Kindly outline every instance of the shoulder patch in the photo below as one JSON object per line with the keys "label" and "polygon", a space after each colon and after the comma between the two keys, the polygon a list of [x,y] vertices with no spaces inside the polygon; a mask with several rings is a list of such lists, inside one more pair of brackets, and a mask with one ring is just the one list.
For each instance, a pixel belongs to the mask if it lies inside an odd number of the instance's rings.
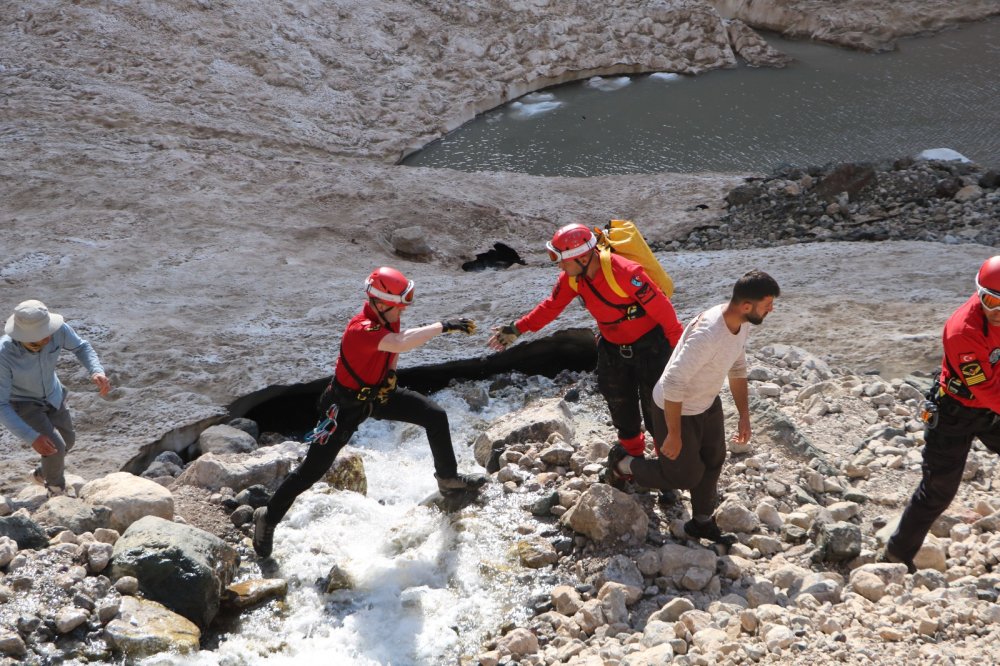
{"label": "shoulder patch", "polygon": [[[640,287],[636,292],[635,296],[639,303],[646,304],[654,298],[656,294],[651,288],[649,283],[642,282]],[[633,278],[633,283],[635,282],[635,278]]]}
{"label": "shoulder patch", "polygon": [[631,284],[636,287],[640,287],[644,284],[642,280],[639,276],[635,275],[631,278]]}
{"label": "shoulder patch", "polygon": [[377,331],[381,330],[382,326],[383,325],[375,323],[371,323],[367,326],[365,330],[371,332]]}
{"label": "shoulder patch", "polygon": [[963,363],[969,362],[973,362],[977,359],[974,354],[961,354],[959,357],[960,362]]}
{"label": "shoulder patch", "polygon": [[989,358],[990,365],[996,365],[1000,360],[1000,348],[996,348],[991,351]]}
{"label": "shoulder patch", "polygon": [[972,386],[987,381],[981,366],[978,362],[968,362],[960,365],[960,370],[967,386]]}

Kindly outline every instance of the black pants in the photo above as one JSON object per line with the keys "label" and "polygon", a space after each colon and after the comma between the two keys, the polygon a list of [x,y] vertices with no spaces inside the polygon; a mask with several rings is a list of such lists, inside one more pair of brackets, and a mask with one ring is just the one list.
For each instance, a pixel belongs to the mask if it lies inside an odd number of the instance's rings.
{"label": "black pants", "polygon": [[643,422],[648,432],[652,430],[652,391],[670,357],[672,349],[661,328],[657,326],[629,346],[621,346],[608,342],[602,337],[598,343],[597,377],[599,389],[607,403],[612,422],[620,440],[626,440],[639,436]]}
{"label": "black pants", "polygon": [[[681,452],[676,460],[671,460],[657,451],[657,458],[637,458],[632,461],[631,469],[635,483],[641,486],[662,490],[673,489],[691,489],[692,516],[710,516],[714,511],[717,501],[717,487],[726,454],[723,410],[720,397],[716,397],[711,406],[700,414],[682,416],[681,436],[682,440]],[[661,408],[653,406],[653,433],[655,446],[659,449],[667,434],[665,415]]]}
{"label": "black pants", "polygon": [[987,448],[996,453],[1000,453],[1000,418],[992,410],[967,408],[946,395],[939,399],[939,422],[933,429],[926,429],[921,482],[912,496],[888,545],[893,554],[903,559],[912,559],[919,550],[932,524],[947,508],[957,493],[973,439],[978,437]]}
{"label": "black pants", "polygon": [[384,404],[356,400],[351,392],[341,389],[323,392],[319,406],[322,416],[333,402],[337,402],[339,408],[337,428],[324,444],[312,443],[303,462],[285,478],[267,505],[268,522],[277,524],[288,511],[296,497],[322,478],[331,467],[338,453],[349,441],[360,425],[370,416],[377,419],[406,422],[424,427],[430,444],[436,474],[443,478],[451,478],[457,475],[457,464],[452,445],[447,414],[437,403],[415,391],[399,388],[392,392]]}

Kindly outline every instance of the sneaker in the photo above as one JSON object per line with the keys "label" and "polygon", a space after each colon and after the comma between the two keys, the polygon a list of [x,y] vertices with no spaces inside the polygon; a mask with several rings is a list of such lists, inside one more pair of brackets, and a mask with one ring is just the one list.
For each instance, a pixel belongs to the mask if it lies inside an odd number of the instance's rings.
{"label": "sneaker", "polygon": [[67,491],[65,487],[57,486],[50,486],[46,486],[49,498],[62,496],[67,495]]}
{"label": "sneaker", "polygon": [[715,520],[713,519],[707,522],[701,522],[693,519],[686,522],[683,527],[686,535],[695,539],[706,539],[715,543],[726,546],[731,546],[737,542],[736,536],[732,534],[722,533]]}
{"label": "sneaker", "polygon": [[618,463],[624,458],[629,455],[620,444],[616,444],[611,447],[608,455],[603,476],[603,482],[619,490],[624,490],[626,486],[626,482],[632,479],[631,475],[625,475],[620,473],[617,468]]}
{"label": "sneaker", "polygon": [[879,562],[904,564],[907,568],[907,572],[910,574],[915,574],[917,569],[912,559],[900,557],[891,552],[887,543],[879,558]]}
{"label": "sneaker", "polygon": [[458,491],[477,490],[487,483],[488,478],[485,474],[475,473],[460,474],[460,473],[453,477],[445,478],[435,475],[440,492],[444,493]]}
{"label": "sneaker", "polygon": [[262,558],[268,558],[271,554],[273,546],[273,539],[274,531],[276,526],[267,521],[267,507],[259,507],[254,511],[253,518],[254,527],[253,542],[253,547],[258,556]]}
{"label": "sneaker", "polygon": [[674,489],[666,489],[662,490],[657,500],[661,507],[666,508],[674,506],[679,500],[679,495]]}

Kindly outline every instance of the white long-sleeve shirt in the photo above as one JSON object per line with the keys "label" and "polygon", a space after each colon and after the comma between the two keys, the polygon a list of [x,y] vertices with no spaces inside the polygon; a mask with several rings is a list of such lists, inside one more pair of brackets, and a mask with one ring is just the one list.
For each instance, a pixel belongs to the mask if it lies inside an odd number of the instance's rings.
{"label": "white long-sleeve shirt", "polygon": [[654,403],[662,408],[665,401],[682,403],[682,415],[697,415],[707,410],[718,395],[726,378],[745,378],[747,374],[745,348],[750,326],[745,322],[735,334],[730,331],[723,317],[724,303],[703,312],[687,326],[664,371],[653,390]]}

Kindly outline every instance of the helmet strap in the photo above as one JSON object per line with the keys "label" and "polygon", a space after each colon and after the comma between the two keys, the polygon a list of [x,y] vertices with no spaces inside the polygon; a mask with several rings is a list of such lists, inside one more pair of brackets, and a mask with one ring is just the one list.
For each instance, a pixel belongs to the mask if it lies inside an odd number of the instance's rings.
{"label": "helmet strap", "polygon": [[373,309],[377,314],[381,322],[384,326],[389,327],[390,323],[386,318],[385,314],[392,309],[391,305],[385,308],[384,310],[378,307],[379,300],[373,297],[369,297],[369,302]]}

